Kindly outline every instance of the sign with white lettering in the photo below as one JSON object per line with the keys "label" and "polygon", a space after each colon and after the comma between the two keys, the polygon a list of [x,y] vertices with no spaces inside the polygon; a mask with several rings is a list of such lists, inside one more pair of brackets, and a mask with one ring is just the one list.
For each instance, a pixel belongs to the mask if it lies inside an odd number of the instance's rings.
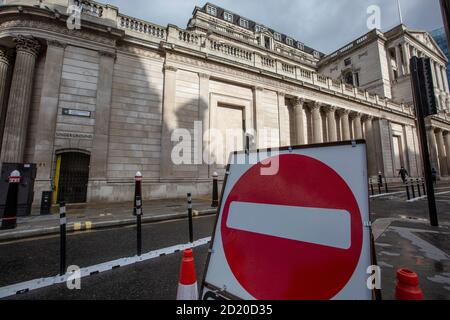
{"label": "sign with white lettering", "polygon": [[[226,298],[269,300],[372,299],[372,291],[367,286],[367,268],[372,265],[370,239],[369,204],[367,173],[366,146],[364,142],[352,143],[345,142],[311,147],[286,148],[279,151],[263,152],[256,154],[234,153],[230,159],[214,236],[205,276],[203,293],[218,292]],[[251,157],[259,160],[252,163]]]}
{"label": "sign with white lettering", "polygon": [[66,108],[62,110],[63,114],[63,115],[76,116],[81,117],[85,117],[90,118],[91,116],[91,112],[89,111],[80,110],[72,109],[66,109]]}

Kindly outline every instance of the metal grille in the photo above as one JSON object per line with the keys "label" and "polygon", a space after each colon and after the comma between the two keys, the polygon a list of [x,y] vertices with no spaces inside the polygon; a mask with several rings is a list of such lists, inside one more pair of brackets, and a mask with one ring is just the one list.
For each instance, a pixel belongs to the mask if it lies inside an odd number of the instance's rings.
{"label": "metal grille", "polygon": [[87,198],[87,190],[89,175],[89,170],[90,156],[82,153],[64,153],[61,157],[60,179],[59,183],[58,198],[58,202],[64,201],[67,203],[85,203]]}

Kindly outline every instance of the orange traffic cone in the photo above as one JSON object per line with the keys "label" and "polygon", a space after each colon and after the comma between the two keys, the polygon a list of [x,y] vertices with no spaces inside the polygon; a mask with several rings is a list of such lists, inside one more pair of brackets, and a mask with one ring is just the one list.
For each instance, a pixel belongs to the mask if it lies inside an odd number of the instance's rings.
{"label": "orange traffic cone", "polygon": [[196,275],[194,262],[193,251],[192,249],[188,249],[184,251],[183,256],[180,272],[180,276],[178,289],[177,294],[177,300],[198,300],[198,291]]}
{"label": "orange traffic cone", "polygon": [[401,269],[397,271],[397,280],[398,278],[395,295],[397,300],[424,300],[424,296],[420,288],[419,283],[419,279],[417,274],[409,270],[405,269]]}

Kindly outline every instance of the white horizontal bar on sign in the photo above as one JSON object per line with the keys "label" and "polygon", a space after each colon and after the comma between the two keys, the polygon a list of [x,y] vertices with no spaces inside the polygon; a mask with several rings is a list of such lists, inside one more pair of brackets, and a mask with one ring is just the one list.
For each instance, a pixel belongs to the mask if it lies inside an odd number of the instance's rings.
{"label": "white horizontal bar on sign", "polygon": [[350,213],[344,210],[287,206],[241,202],[232,202],[227,221],[227,227],[233,229],[297,241],[337,248],[342,249],[349,249],[351,246],[351,220]]}

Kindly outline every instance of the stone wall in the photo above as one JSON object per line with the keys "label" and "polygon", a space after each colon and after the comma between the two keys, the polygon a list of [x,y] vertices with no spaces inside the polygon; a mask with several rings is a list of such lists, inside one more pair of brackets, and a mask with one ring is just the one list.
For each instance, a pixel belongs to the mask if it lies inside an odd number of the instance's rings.
{"label": "stone wall", "polygon": [[163,75],[163,62],[159,59],[147,59],[119,53],[114,66],[109,143],[108,170],[107,175],[110,180],[130,179],[137,171],[141,171],[147,179],[159,179],[159,173],[161,142],[162,105]]}

